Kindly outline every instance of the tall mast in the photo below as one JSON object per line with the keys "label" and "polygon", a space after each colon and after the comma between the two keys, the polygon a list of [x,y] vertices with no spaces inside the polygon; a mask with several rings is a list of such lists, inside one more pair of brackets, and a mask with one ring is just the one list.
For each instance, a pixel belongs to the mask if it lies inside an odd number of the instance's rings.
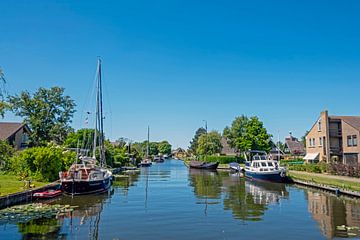
{"label": "tall mast", "polygon": [[99,99],[99,90],[98,81],[99,71],[100,63],[100,59],[98,59],[96,75],[96,100],[95,115],[95,119],[94,134],[93,151],[93,158],[97,157],[96,156],[97,136],[98,122],[99,104],[98,105]]}
{"label": "tall mast", "polygon": [[98,100],[99,108],[99,130],[100,134],[99,138],[100,156],[100,166],[103,167],[106,165],[105,160],[105,154],[104,139],[103,120],[104,120],[103,113],[102,94],[102,79],[101,64],[101,60],[99,57],[98,61],[99,69],[98,77],[99,93],[99,102]]}
{"label": "tall mast", "polygon": [[150,157],[149,156],[149,127],[148,125],[147,139],[147,147],[146,158]]}

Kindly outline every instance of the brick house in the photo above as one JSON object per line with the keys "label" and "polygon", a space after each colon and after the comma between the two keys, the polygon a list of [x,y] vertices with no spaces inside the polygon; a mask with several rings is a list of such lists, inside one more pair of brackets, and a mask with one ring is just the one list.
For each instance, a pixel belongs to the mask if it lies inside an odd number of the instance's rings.
{"label": "brick house", "polygon": [[9,122],[0,122],[0,140],[7,140],[9,143],[11,145],[17,149],[22,149],[27,147],[27,142],[29,138],[31,131],[27,125],[23,123]]}
{"label": "brick house", "polygon": [[303,158],[309,162],[325,161],[329,162],[333,161],[351,165],[360,163],[360,147],[358,143],[358,140],[360,136],[360,116],[328,116],[328,111],[323,111],[306,136],[306,156]]}

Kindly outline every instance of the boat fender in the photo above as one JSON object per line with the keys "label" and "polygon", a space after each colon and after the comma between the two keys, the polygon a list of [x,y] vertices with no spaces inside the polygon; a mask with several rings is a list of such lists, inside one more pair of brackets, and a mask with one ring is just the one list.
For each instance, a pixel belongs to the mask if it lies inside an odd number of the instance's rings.
{"label": "boat fender", "polygon": [[285,177],[285,172],[283,171],[281,171],[280,174],[281,177]]}

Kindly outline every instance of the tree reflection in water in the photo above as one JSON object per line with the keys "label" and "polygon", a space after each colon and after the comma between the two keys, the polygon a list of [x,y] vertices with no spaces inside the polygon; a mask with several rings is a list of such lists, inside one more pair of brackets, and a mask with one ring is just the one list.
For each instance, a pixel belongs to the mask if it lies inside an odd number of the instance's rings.
{"label": "tree reflection in water", "polygon": [[61,239],[65,237],[65,235],[64,234],[60,234],[60,231],[62,223],[63,222],[58,219],[52,218],[43,218],[39,219],[35,219],[28,221],[30,222],[23,223],[19,223],[17,224],[19,231],[22,235],[24,240],[25,239],[57,239]]}
{"label": "tree reflection in water", "polygon": [[[191,186],[194,187],[194,193],[198,199],[205,199],[205,202],[199,202],[207,206],[209,204],[208,199],[221,199],[223,194],[223,198],[224,210],[231,210],[235,219],[246,221],[260,221],[266,210],[268,204],[278,204],[282,198],[288,198],[289,194],[284,184],[250,181],[240,178],[239,174],[233,174],[226,172],[213,172],[204,170],[190,169],[189,177]],[[219,201],[211,203],[219,203]]]}

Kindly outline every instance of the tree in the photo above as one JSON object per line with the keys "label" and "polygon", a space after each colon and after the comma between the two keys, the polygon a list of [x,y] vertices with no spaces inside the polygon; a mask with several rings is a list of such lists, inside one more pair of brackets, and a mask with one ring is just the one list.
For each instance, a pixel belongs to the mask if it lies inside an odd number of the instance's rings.
{"label": "tree", "polygon": [[3,171],[9,170],[10,166],[10,160],[13,155],[15,151],[15,149],[5,140],[0,140],[0,170],[5,170]]}
{"label": "tree", "polygon": [[205,128],[202,127],[196,130],[195,135],[190,143],[189,151],[193,153],[197,153],[196,152],[198,145],[198,140],[201,135],[206,134],[206,132]]}
{"label": "tree", "polygon": [[163,141],[158,144],[158,149],[160,154],[169,154],[167,155],[171,154],[171,147],[172,147],[170,143],[167,141]]}
{"label": "tree", "polygon": [[223,132],[224,137],[227,139],[228,143],[232,148],[239,149],[237,141],[239,137],[244,135],[246,123],[250,120],[244,115],[239,116],[241,117],[236,117],[234,121],[232,122],[231,127],[225,127],[224,131]]}
{"label": "tree", "polygon": [[221,135],[216,131],[212,131],[207,134],[201,134],[198,140],[196,153],[199,155],[213,155],[217,153],[220,153],[222,148],[221,139]]}
{"label": "tree", "polygon": [[270,139],[271,135],[267,133],[267,131],[264,127],[262,122],[256,117],[249,118],[243,115],[235,118],[235,119],[232,123],[231,127],[226,127],[223,134],[228,140],[229,145],[234,148],[242,152],[250,150],[257,150],[270,151],[271,148],[270,143]]}
{"label": "tree", "polygon": [[[94,138],[94,129],[89,129],[83,128],[85,129],[80,129],[75,132],[70,132],[67,136],[63,144],[65,147],[70,148],[79,148],[89,150],[89,152],[93,152]],[[99,141],[99,137],[100,133],[98,131],[97,136],[97,141]]]}
{"label": "tree", "polygon": [[36,146],[45,145],[46,142],[53,141],[60,144],[64,142],[68,134],[72,130],[70,126],[72,116],[73,116],[75,104],[73,100],[68,96],[64,96],[64,88],[57,87],[53,87],[49,89],[39,88],[38,91],[31,96],[29,92],[23,91],[20,95],[10,96],[9,101],[11,110],[18,116],[24,117],[24,121],[28,124],[32,131],[30,138],[30,143]]}

